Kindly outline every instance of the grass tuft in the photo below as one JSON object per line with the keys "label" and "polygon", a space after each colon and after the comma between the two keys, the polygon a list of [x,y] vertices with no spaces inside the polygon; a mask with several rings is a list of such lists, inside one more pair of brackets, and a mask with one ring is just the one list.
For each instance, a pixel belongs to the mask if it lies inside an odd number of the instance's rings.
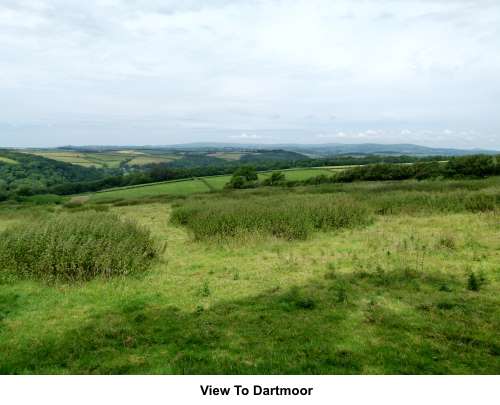
{"label": "grass tuft", "polygon": [[0,233],[0,271],[24,277],[49,280],[58,279],[69,281],[86,280],[99,276],[123,275],[146,269],[154,258],[158,256],[160,249],[151,237],[149,232],[130,221],[122,221],[117,215],[92,212],[61,214],[57,216],[45,216],[34,221],[14,226]]}
{"label": "grass tuft", "polygon": [[191,201],[173,210],[172,221],[177,224],[186,225],[194,234],[195,240],[223,240],[231,238],[245,237],[245,235],[262,236],[268,235],[288,240],[303,240],[308,238],[312,232],[320,230],[327,231],[370,224],[372,219],[366,207],[349,198],[332,196],[317,196],[313,198],[303,195],[288,199],[271,197],[251,196],[244,200],[228,198],[221,198],[217,200],[211,200]]}

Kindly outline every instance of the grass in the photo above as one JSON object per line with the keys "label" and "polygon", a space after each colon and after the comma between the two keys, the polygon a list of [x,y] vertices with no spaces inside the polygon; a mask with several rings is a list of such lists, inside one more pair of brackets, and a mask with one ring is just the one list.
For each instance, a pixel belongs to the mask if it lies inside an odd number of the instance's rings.
{"label": "grass", "polygon": [[128,162],[129,165],[137,165],[139,166],[149,164],[153,164],[170,162],[176,159],[171,157],[163,156],[158,157],[154,156],[137,156],[139,157],[135,157]]}
{"label": "grass", "polygon": [[[472,211],[465,207],[448,210],[430,204],[416,210],[418,199],[408,208],[398,202],[393,212],[375,213],[379,199],[404,201],[408,192],[446,196],[451,193],[499,195],[499,178],[475,181],[426,183],[409,182],[344,185],[338,188],[306,187],[292,190],[268,189],[193,195],[175,205],[230,198],[236,203],[254,198],[313,199],[327,193],[372,202],[375,221],[368,226],[313,233],[308,239],[291,241],[271,237],[240,242],[216,244],[194,241],[187,227],[171,224],[172,203],[143,204],[109,208],[112,213],[146,227],[158,242],[169,244],[161,259],[139,277],[98,278],[84,283],[41,283],[30,279],[4,280],[0,286],[0,373],[51,374],[85,373],[94,374],[308,374],[497,374],[500,369],[500,281],[499,268],[500,224],[498,210]],[[64,207],[22,207],[2,210],[0,229],[64,213]],[[469,281],[472,273],[477,281]]]}
{"label": "grass", "polygon": [[225,175],[221,176],[215,176],[205,177],[203,178],[212,190],[222,190],[226,184],[230,181],[231,177],[230,175]]}
{"label": "grass", "polygon": [[[281,171],[285,176],[285,180],[296,181],[300,181],[304,180],[321,175],[326,175],[330,176],[334,173],[329,169],[317,168],[301,168],[297,169],[293,169],[281,170]],[[271,171],[267,172],[260,174],[265,178],[273,172]]]}
{"label": "grass", "polygon": [[115,189],[94,194],[91,198],[92,201],[101,201],[117,199],[132,199],[148,197],[153,197],[161,195],[186,195],[210,191],[207,185],[203,181],[196,179],[192,180],[186,180],[166,182],[143,186],[143,185],[132,187]]}
{"label": "grass", "polygon": [[[112,189],[97,193],[92,196],[92,201],[100,201],[118,199],[132,199],[161,196],[166,195],[176,196],[181,195],[185,196],[191,194],[222,190],[229,181],[231,177],[230,175],[222,175],[220,176],[211,176],[192,179],[179,180],[150,184],[119,188]],[[333,174],[329,169],[291,169],[282,171],[285,175],[287,180],[302,180],[324,174]],[[263,180],[269,176],[272,172],[263,172],[259,174],[259,180]]]}
{"label": "grass", "polygon": [[48,280],[61,279],[69,281],[90,279],[99,276],[108,277],[119,274],[123,275],[146,269],[159,252],[148,231],[139,227],[130,220],[124,221],[111,214],[85,212],[77,214],[50,216],[14,226],[0,233],[0,276],[15,276]]}
{"label": "grass", "polygon": [[0,156],[0,163],[14,164],[18,164],[18,162],[12,159],[11,159],[4,157]]}
{"label": "grass", "polygon": [[246,199],[235,200],[231,198],[221,198],[189,202],[179,207],[173,212],[172,219],[175,223],[187,226],[193,233],[196,240],[224,240],[230,238],[257,238],[264,235],[269,235],[290,240],[295,239],[306,239],[316,230],[326,231],[365,225],[371,222],[371,218],[366,207],[349,198],[324,195],[312,199],[308,196],[300,195],[290,199],[250,196]]}
{"label": "grass", "polygon": [[99,152],[81,152],[71,151],[49,150],[33,150],[27,151],[23,150],[23,152],[33,154],[47,158],[82,166],[89,167],[101,167],[118,168],[121,163],[127,162],[132,165],[144,165],[154,163],[162,163],[171,161],[180,157],[170,154],[149,154],[146,152],[130,150],[111,151]]}

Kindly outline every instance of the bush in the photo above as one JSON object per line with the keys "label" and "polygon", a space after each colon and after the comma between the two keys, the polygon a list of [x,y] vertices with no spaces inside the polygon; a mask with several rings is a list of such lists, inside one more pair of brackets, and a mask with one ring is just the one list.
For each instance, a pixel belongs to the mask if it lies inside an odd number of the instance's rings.
{"label": "bush", "polygon": [[92,212],[79,213],[45,217],[26,224],[15,226],[0,233],[0,271],[9,272],[20,276],[44,279],[81,280],[86,280],[99,276],[125,275],[137,271],[145,270],[160,251],[148,232],[132,222],[119,219],[116,215]]}
{"label": "bush", "polygon": [[63,197],[57,195],[51,194],[40,194],[42,195],[37,195],[25,198],[24,201],[32,204],[39,205],[43,205],[60,204],[64,201]]}
{"label": "bush", "polygon": [[353,199],[325,195],[313,197],[302,195],[287,199],[278,196],[266,197],[247,195],[246,199],[238,200],[227,198],[221,199],[189,202],[180,207],[175,208],[172,215],[172,221],[178,224],[185,225],[194,232],[195,239],[199,240],[232,238],[249,234],[253,236],[262,235],[270,235],[290,240],[297,239],[306,239],[314,230],[332,230],[368,224],[372,219],[365,207]]}
{"label": "bush", "polygon": [[467,288],[472,291],[479,291],[480,287],[480,281],[479,279],[474,272],[471,272],[468,277],[467,284]]}
{"label": "bush", "polygon": [[468,196],[465,200],[465,207],[468,211],[477,212],[482,212],[491,211],[495,209],[496,205],[496,199],[494,195],[482,194],[475,194]]}
{"label": "bush", "polygon": [[278,171],[277,172],[273,172],[270,176],[262,181],[262,185],[267,186],[272,186],[283,185],[285,182],[285,176],[282,172]]}

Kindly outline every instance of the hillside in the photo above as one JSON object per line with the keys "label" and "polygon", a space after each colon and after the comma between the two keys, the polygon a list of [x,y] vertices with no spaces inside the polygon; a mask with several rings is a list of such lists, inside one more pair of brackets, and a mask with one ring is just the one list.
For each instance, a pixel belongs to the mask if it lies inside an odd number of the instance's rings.
{"label": "hillside", "polygon": [[0,149],[0,196],[4,196],[8,193],[27,194],[31,194],[49,187],[68,182],[77,182],[97,180],[105,176],[107,172],[93,168],[88,168],[76,166],[72,164],[29,154]]}
{"label": "hillside", "polygon": [[146,147],[126,147],[98,146],[74,147],[68,146],[54,149],[24,149],[18,151],[84,167],[134,169],[140,170],[147,166],[160,165],[176,168],[188,168],[204,166],[233,166],[240,163],[245,164],[262,162],[307,160],[308,156],[297,152],[278,149],[252,149],[241,147],[237,149],[231,148],[208,148],[200,149],[188,147],[184,148]]}
{"label": "hillside", "polygon": [[[0,243],[0,275],[0,374],[451,374],[494,374],[500,368],[498,250],[500,177],[478,180],[368,182],[287,188],[271,188],[188,195],[151,200],[85,202],[81,205],[0,206]],[[116,265],[124,266],[139,259],[130,250],[139,248],[124,227],[134,223],[140,226],[129,230],[150,237],[163,248],[153,253],[158,256],[149,266],[117,276],[99,276],[90,280],[50,278],[49,270],[73,271],[81,259],[85,269],[104,252],[113,255],[107,243],[91,245],[84,232],[103,234],[119,247]],[[73,236],[65,239],[60,255],[51,244],[55,264],[33,277],[24,276],[37,262],[31,245],[22,244],[44,233],[32,231],[38,224]],[[17,267],[12,268],[12,248],[16,248]],[[44,261],[51,257],[45,253],[49,246],[40,245]],[[86,242],[79,245],[75,233]],[[57,232],[51,236],[56,241],[61,238]]]}
{"label": "hillside", "polygon": [[258,150],[271,150],[275,149],[295,152],[302,154],[313,154],[322,156],[341,155],[367,155],[372,154],[393,155],[446,156],[458,156],[482,153],[489,154],[499,153],[499,150],[444,148],[439,148],[423,146],[412,144],[379,144],[373,143],[351,144],[332,143],[324,144],[251,144],[217,143],[192,143],[161,147],[167,150],[219,150],[224,149],[237,151],[243,149]]}

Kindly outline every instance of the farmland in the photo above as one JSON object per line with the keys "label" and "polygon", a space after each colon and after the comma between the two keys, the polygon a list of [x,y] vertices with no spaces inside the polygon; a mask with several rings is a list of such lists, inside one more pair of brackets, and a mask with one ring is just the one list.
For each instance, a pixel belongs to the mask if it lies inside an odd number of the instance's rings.
{"label": "farmland", "polygon": [[275,160],[289,160],[307,159],[306,155],[287,151],[249,151],[243,150],[237,151],[225,150],[214,152],[207,150],[190,149],[182,150],[163,148],[151,148],[125,149],[115,148],[96,149],[74,148],[69,147],[65,149],[23,149],[18,152],[35,155],[63,162],[85,167],[90,167],[116,169],[123,166],[130,167],[138,167],[157,164],[166,164],[182,160],[181,166],[199,165],[200,163],[218,165],[231,164],[239,161],[252,162]]}
{"label": "farmland", "polygon": [[[164,195],[186,195],[194,193],[222,190],[229,180],[231,176],[227,175],[221,176],[213,176],[151,184],[128,187],[109,190],[92,195],[92,201],[102,201],[116,199],[125,199],[147,197],[154,197]],[[312,168],[282,170],[287,180],[303,180],[323,174],[330,175],[335,171],[341,170],[341,166],[334,168],[326,169],[320,168],[316,169]],[[271,172],[262,172],[258,174],[261,180],[267,178]]]}
{"label": "farmland", "polygon": [[170,162],[180,157],[167,153],[159,155],[157,154],[150,154],[146,152],[131,150],[122,150],[99,152],[90,152],[67,150],[24,150],[23,152],[63,162],[86,167],[107,168],[117,168],[122,164],[137,165],[141,166],[146,164]]}
{"label": "farmland", "polygon": [[[96,278],[86,281],[47,280],[1,273],[0,312],[0,372],[5,373],[39,373],[256,374],[494,374],[500,370],[499,307],[500,267],[500,177],[477,180],[366,182],[285,188],[265,188],[207,193],[206,181],[220,188],[225,179],[217,177],[98,193],[74,207],[61,204],[30,205],[9,203],[1,206],[0,230],[46,218],[73,215],[113,215],[147,230],[158,244],[167,246],[158,259],[136,274]],[[242,232],[212,238],[209,233],[200,238],[196,226],[213,227],[231,219],[236,221]],[[304,222],[296,222],[307,215],[311,203],[333,208]],[[342,219],[343,206],[358,210],[353,223]],[[306,229],[307,233],[280,234],[283,224]],[[244,218],[265,218],[261,228],[250,227]],[[200,207],[214,215],[200,217]],[[99,199],[106,195],[120,201]],[[171,194],[173,185],[180,191]],[[272,222],[279,215],[283,221]]]}

